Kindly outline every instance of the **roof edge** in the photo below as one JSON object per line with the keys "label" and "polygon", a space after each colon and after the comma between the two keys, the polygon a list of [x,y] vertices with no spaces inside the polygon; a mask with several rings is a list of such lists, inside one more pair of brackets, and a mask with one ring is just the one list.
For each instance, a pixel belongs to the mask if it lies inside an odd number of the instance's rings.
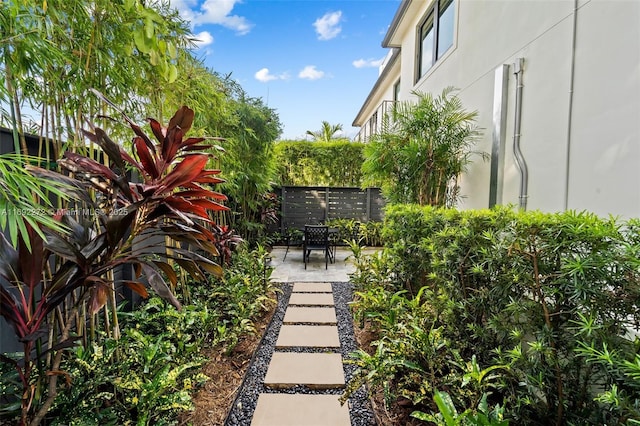
{"label": "roof edge", "polygon": [[395,14],[388,30],[382,42],[382,47],[393,47],[389,44],[393,36],[398,27],[400,22],[403,18],[410,4],[411,0],[402,0],[401,4]]}
{"label": "roof edge", "polygon": [[382,72],[379,76],[362,106],[356,116],[352,124],[353,127],[362,127],[356,124],[356,123],[363,113],[366,108],[370,103],[373,96],[381,85],[383,80],[387,77],[396,62],[400,56],[401,49],[394,47],[392,50],[392,54],[390,58]]}

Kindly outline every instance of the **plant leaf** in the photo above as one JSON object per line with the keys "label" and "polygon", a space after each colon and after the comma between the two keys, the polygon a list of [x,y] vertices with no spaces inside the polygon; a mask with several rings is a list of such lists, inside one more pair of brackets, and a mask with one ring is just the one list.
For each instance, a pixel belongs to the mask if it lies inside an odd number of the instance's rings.
{"label": "plant leaf", "polygon": [[144,171],[153,179],[157,179],[160,175],[154,159],[149,150],[148,146],[141,137],[135,137],[134,140],[134,145],[139,159],[142,165]]}
{"label": "plant leaf", "polygon": [[146,276],[149,284],[158,295],[162,298],[169,301],[176,309],[181,310],[181,305],[180,303],[169,288],[161,276],[153,267],[148,264],[144,263],[139,263]]}
{"label": "plant leaf", "polygon": [[177,126],[181,128],[184,133],[187,133],[191,127],[194,117],[194,111],[186,106],[182,106],[174,115],[169,122],[168,127],[170,129]]}

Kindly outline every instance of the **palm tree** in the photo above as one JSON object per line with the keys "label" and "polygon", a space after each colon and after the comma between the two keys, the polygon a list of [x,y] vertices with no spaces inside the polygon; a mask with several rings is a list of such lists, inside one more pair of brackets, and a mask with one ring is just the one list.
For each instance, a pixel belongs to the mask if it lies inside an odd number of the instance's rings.
{"label": "palm tree", "polygon": [[366,183],[383,182],[382,186],[386,194],[393,202],[440,206],[453,206],[459,197],[458,177],[466,170],[473,154],[478,154],[485,159],[487,154],[471,151],[480,134],[476,125],[477,111],[469,112],[464,109],[461,100],[453,93],[454,89],[450,87],[443,90],[440,96],[416,92],[417,102],[408,101],[398,104],[389,115],[384,117],[382,133],[373,137],[365,148],[365,160],[362,168]]}
{"label": "palm tree", "polygon": [[306,134],[312,136],[315,141],[329,142],[335,134],[343,129],[342,124],[331,125],[328,121],[322,121],[322,128],[317,131],[306,130]]}

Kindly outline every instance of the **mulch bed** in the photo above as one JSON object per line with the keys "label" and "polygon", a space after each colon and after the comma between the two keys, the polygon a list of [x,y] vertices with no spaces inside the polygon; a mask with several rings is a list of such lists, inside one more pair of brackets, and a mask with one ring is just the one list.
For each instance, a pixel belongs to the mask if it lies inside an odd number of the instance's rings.
{"label": "mulch bed", "polygon": [[193,398],[195,409],[190,412],[184,413],[179,420],[179,425],[208,426],[223,426],[226,417],[235,399],[253,355],[259,344],[262,336],[269,324],[276,307],[275,302],[267,312],[255,321],[256,333],[242,338],[229,355],[224,353],[220,348],[209,349],[206,354],[210,360],[202,369],[202,373],[206,374],[209,378],[203,387],[197,391]]}

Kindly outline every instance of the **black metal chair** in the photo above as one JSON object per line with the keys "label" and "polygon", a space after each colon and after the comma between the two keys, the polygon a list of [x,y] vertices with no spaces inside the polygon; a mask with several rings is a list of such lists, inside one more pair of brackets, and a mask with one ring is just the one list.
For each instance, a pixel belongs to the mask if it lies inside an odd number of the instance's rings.
{"label": "black metal chair", "polygon": [[286,243],[286,250],[282,261],[284,262],[289,251],[290,247],[300,247],[303,243],[304,233],[300,230],[293,227],[287,227],[283,234],[283,239]]}
{"label": "black metal chair", "polygon": [[329,230],[327,225],[305,225],[304,231],[303,252],[303,258],[306,270],[307,268],[307,262],[309,261],[310,253],[314,250],[323,252],[325,257],[325,269],[327,269],[329,261],[331,258],[331,249],[329,237]]}

